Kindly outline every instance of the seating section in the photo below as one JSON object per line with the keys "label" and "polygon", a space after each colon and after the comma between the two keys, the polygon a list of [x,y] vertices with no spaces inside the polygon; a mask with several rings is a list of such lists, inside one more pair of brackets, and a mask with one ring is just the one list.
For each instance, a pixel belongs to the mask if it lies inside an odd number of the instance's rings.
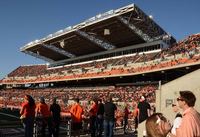
{"label": "seating section", "polygon": [[126,56],[109,59],[110,58],[99,61],[97,60],[92,62],[79,65],[62,66],[58,68],[50,68],[46,65],[37,65],[21,66],[12,72],[5,78],[2,81],[2,83],[25,83],[44,82],[62,80],[76,79],[83,78],[104,77],[108,77],[114,75],[116,75],[140,73],[173,67],[179,66],[184,64],[193,63],[199,62],[200,56],[200,34],[196,34],[190,36],[183,40],[173,45],[166,49],[162,49],[161,51],[155,50],[157,51],[146,52],[133,54]]}
{"label": "seating section", "polygon": [[90,108],[88,108],[90,101],[94,98],[100,98],[104,101],[108,94],[112,96],[114,101],[120,106],[125,102],[138,102],[141,95],[146,96],[147,101],[153,104],[155,103],[155,92],[158,88],[158,85],[145,85],[143,86],[122,86],[116,87],[112,86],[102,87],[96,87],[72,88],[47,88],[19,89],[4,89],[0,90],[0,107],[7,108],[7,107],[11,108],[15,108],[19,109],[23,100],[25,94],[28,94],[34,97],[35,101],[38,102],[40,97],[43,96],[48,104],[50,105],[52,101],[53,97],[57,97],[58,103],[61,105],[62,111],[66,112],[69,108],[73,101],[71,101],[75,98],[79,97],[83,106],[84,106],[86,110]]}
{"label": "seating section", "polygon": [[[200,34],[196,34],[190,36],[183,40],[173,45],[166,49],[137,53],[120,57],[113,58],[93,61],[89,63],[84,63],[80,65],[71,64],[70,66],[62,66],[55,68],[50,68],[46,65],[31,65],[21,66],[16,69],[12,72],[6,77],[0,81],[2,83],[23,83],[21,84],[30,83],[45,82],[63,80],[85,78],[102,77],[117,76],[129,74],[144,73],[146,72],[171,68],[187,64],[195,63],[199,63],[200,57]],[[58,102],[61,106],[63,112],[68,112],[70,108],[74,98],[79,97],[84,108],[86,117],[90,105],[90,101],[94,98],[102,98],[104,101],[108,94],[112,96],[114,101],[117,105],[118,109],[116,113],[117,119],[122,119],[123,115],[124,103],[127,102],[132,110],[134,109],[133,104],[137,104],[141,95],[145,96],[147,100],[151,105],[153,107],[152,110],[155,110],[155,93],[158,88],[158,85],[142,85],[138,86],[120,86],[90,87],[49,88],[37,88],[17,89],[13,88],[0,90],[0,108],[13,108],[20,109],[21,104],[23,100],[24,94],[29,94],[33,96],[37,103],[42,95],[48,104],[50,105],[54,96],[58,98]]]}

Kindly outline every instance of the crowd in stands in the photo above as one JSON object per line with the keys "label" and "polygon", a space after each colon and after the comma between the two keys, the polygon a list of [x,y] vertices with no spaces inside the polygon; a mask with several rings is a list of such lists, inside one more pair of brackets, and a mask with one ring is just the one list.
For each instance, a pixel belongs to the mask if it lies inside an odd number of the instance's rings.
{"label": "crowd in stands", "polygon": [[[137,103],[138,103],[141,96],[145,96],[147,101],[152,105],[152,110],[154,110],[155,104],[155,92],[158,88],[158,85],[147,85],[143,86],[129,86],[113,87],[115,86],[103,87],[73,88],[52,88],[38,89],[40,88],[32,89],[2,89],[0,92],[0,108],[11,108],[20,109],[21,104],[23,101],[24,95],[26,94],[30,95],[35,99],[36,103],[39,102],[41,96],[45,98],[45,101],[49,106],[52,101],[54,97],[56,97],[58,102],[59,103],[61,107],[61,111],[64,113],[68,113],[73,103],[73,99],[79,97],[84,110],[84,115],[87,116],[89,115],[90,104],[93,99],[96,98],[101,99],[105,101],[107,96],[112,96],[114,101],[117,106],[116,117],[116,126],[122,126],[123,122],[123,116],[125,104],[128,104],[128,107],[131,112],[134,112],[135,107],[137,107]],[[133,113],[130,114],[130,119],[134,119]]]}
{"label": "crowd in stands", "polygon": [[148,52],[138,53],[126,56],[113,58],[97,61],[92,61],[89,63],[67,66],[63,66],[56,68],[50,68],[46,65],[39,65],[21,66],[12,72],[5,78],[1,81],[4,83],[30,83],[48,81],[66,80],[71,79],[87,78],[98,77],[107,77],[115,75],[115,76],[120,75],[124,75],[138,73],[142,73],[161,69],[165,69],[171,67],[175,67],[189,63],[194,63],[199,61],[200,57],[199,47],[200,43],[200,34],[191,35],[191,36],[179,42],[172,45],[168,48],[157,51],[159,50]]}
{"label": "crowd in stands", "polygon": [[126,106],[129,112],[128,117],[127,130],[134,130],[137,128],[135,125],[134,119],[137,119],[137,115],[135,115],[135,111],[140,100],[140,96],[145,96],[147,101],[154,107],[155,103],[155,93],[158,88],[158,84],[149,84],[151,85],[133,86],[119,86],[113,87],[115,86],[92,87],[85,87],[79,88],[81,87],[61,88],[43,88],[15,89],[13,88],[0,90],[0,108],[10,108],[21,109],[22,104],[24,100],[24,95],[29,95],[33,97],[36,103],[36,106],[41,103],[41,96],[46,105],[50,106],[52,102],[56,97],[58,103],[61,107],[62,114],[62,118],[71,113],[71,109],[74,103],[74,99],[79,98],[81,106],[83,109],[84,114],[83,123],[83,127],[82,132],[91,132],[89,127],[91,127],[91,107],[93,104],[94,99],[102,99],[104,104],[109,96],[112,97],[113,101],[116,105],[117,109],[115,112],[115,128],[123,128],[124,124],[124,110]]}
{"label": "crowd in stands", "polygon": [[23,100],[24,94],[28,94],[34,97],[36,101],[37,102],[42,95],[45,99],[47,103],[50,103],[53,98],[53,97],[57,97],[57,99],[59,103],[62,107],[62,111],[66,111],[68,107],[73,99],[79,97],[81,102],[85,106],[87,106],[90,100],[91,100],[95,97],[104,100],[107,95],[111,95],[113,98],[113,100],[119,104],[119,105],[124,103],[122,102],[138,102],[141,95],[142,96],[143,95],[147,97],[148,102],[155,103],[155,92],[158,88],[158,86],[152,85],[147,85],[143,86],[124,86],[116,87],[112,86],[106,87],[100,87],[92,88],[94,87],[82,88],[48,88],[20,89],[4,89],[0,90],[0,101],[1,107],[11,107],[15,108],[19,107],[21,103]]}
{"label": "crowd in stands", "polygon": [[[21,66],[9,74],[7,78],[3,79],[2,82],[15,82],[24,83],[31,82],[52,81],[68,79],[81,78],[101,77],[101,76],[105,77],[113,75],[131,74],[136,73],[142,73],[154,70],[165,69],[163,68],[174,67],[185,64],[198,62],[200,58],[200,34],[190,36],[184,40],[177,43],[166,49],[162,49],[161,51],[155,51],[143,53],[137,53],[130,56],[126,56],[118,58],[115,58],[98,61],[94,61],[89,63],[78,65],[64,66],[57,68],[49,68],[45,65],[39,65]],[[0,108],[13,108],[20,109],[21,104],[23,101],[24,95],[31,95],[35,99],[36,103],[40,101],[40,97],[44,97],[45,101],[49,106],[55,96],[59,104],[60,104],[62,112],[69,112],[75,98],[79,98],[84,110],[84,115],[89,117],[89,110],[91,105],[91,101],[95,98],[101,99],[105,101],[107,96],[112,96],[114,102],[117,106],[116,115],[116,126],[122,126],[125,105],[132,112],[137,108],[137,105],[141,98],[139,97],[144,96],[146,101],[150,103],[153,111],[155,111],[154,104],[155,106],[155,93],[158,88],[158,85],[144,85],[142,86],[116,86],[98,87],[70,88],[38,88],[16,89],[18,88],[2,89],[0,91]],[[130,118],[134,118],[134,114],[130,112]]]}

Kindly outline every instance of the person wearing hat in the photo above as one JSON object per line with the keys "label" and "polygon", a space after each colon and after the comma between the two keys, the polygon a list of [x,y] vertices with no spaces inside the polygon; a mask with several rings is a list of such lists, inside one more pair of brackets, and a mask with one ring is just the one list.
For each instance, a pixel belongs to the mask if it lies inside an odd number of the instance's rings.
{"label": "person wearing hat", "polygon": [[45,137],[45,130],[48,124],[49,137],[53,136],[52,135],[52,126],[51,113],[49,107],[45,102],[45,101],[44,97],[41,97],[40,100],[41,101],[37,104],[35,112],[36,112],[36,117],[39,116],[41,117],[42,122],[42,126],[41,133],[42,137]]}

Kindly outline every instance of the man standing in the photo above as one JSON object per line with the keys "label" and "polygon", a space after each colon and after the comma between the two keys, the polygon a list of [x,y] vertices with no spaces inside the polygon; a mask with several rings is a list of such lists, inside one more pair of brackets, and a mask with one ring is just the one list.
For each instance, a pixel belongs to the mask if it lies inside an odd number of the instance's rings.
{"label": "man standing", "polygon": [[102,99],[99,99],[98,107],[97,116],[97,127],[98,137],[102,137],[103,127],[103,123],[104,117],[103,119],[104,109],[104,104],[102,103]]}
{"label": "man standing", "polygon": [[151,108],[149,103],[147,102],[146,101],[144,96],[141,96],[140,101],[138,105],[139,112],[138,117],[139,115],[139,123],[140,123],[147,119],[150,115],[150,110]]}
{"label": "man standing", "polygon": [[112,102],[112,97],[109,97],[104,105],[104,137],[113,137],[113,131],[115,120],[115,110],[117,110],[117,109],[116,105]]}
{"label": "man standing", "polygon": [[52,114],[52,122],[53,120],[52,132],[54,137],[58,137],[59,135],[59,129],[61,117],[60,116],[61,108],[57,102],[56,98],[53,99],[53,104],[51,104],[50,109],[50,110]]}
{"label": "man standing", "polygon": [[196,103],[196,98],[194,94],[190,91],[181,91],[179,92],[180,96],[177,99],[179,107],[183,110],[183,115],[181,124],[179,128],[177,128],[176,132],[176,136],[170,133],[171,137],[200,137],[200,116],[199,112],[198,112],[194,109],[195,101]]}
{"label": "man standing", "polygon": [[73,104],[70,110],[71,115],[72,119],[72,129],[75,133],[74,136],[76,136],[80,137],[80,131],[82,128],[82,121],[83,109],[81,105],[79,103],[79,98],[76,98],[75,100],[75,104]]}

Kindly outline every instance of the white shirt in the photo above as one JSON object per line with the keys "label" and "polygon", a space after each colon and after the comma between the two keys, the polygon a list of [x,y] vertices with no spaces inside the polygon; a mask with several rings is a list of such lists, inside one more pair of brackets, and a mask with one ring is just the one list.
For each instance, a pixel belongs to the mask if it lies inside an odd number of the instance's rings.
{"label": "white shirt", "polygon": [[173,126],[171,130],[171,133],[175,135],[176,135],[176,129],[179,128],[180,124],[181,126],[182,117],[176,117],[174,121],[173,122]]}

